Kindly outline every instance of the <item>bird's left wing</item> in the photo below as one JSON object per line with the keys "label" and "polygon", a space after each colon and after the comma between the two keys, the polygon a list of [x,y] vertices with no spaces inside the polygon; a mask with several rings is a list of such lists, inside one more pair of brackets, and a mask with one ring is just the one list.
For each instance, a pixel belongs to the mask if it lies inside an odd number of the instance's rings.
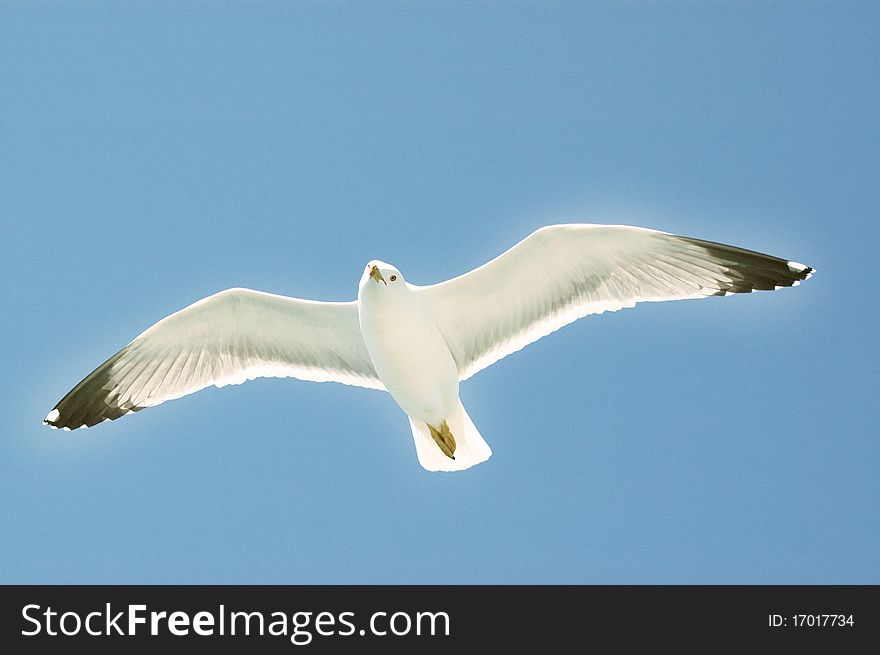
{"label": "bird's left wing", "polygon": [[731,246],[630,226],[576,224],[548,226],[541,228],[497,258],[468,273],[439,284],[415,288],[427,304],[455,360],[462,381],[507,355],[584,316],[633,306],[638,302],[696,298],[792,286],[810,276],[812,269],[798,263]]}
{"label": "bird's left wing", "polygon": [[57,404],[44,421],[53,427],[73,429],[86,427],[189,394],[212,385],[238,384],[257,377],[292,377],[312,381],[332,381],[370,388],[383,389],[364,345],[359,328],[357,306],[354,302],[315,302],[239,288],[226,290],[199,301],[165,318],[149,328],[79,383]]}

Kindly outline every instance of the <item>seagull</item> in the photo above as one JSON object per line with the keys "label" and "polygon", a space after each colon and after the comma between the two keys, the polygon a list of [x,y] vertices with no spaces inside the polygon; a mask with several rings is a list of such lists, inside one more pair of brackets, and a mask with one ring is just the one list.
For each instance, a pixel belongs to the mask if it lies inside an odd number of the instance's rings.
{"label": "seagull", "polygon": [[235,287],[204,298],[154,324],[93,371],[60,400],[43,421],[51,427],[69,430],[91,426],[214,386],[221,387],[260,377],[289,377],[318,382],[330,381],[387,391],[408,417],[419,463],[429,471],[459,471],[485,461],[493,454],[458,398],[460,383],[506,356],[584,316],[633,307],[636,303],[709,297],[794,286],[810,277],[814,269],[799,263],[732,246],[626,225],[567,224],[544,226],[496,258],[463,275],[428,287],[410,284],[396,266],[377,260],[369,261],[361,276],[355,302],[312,301]]}

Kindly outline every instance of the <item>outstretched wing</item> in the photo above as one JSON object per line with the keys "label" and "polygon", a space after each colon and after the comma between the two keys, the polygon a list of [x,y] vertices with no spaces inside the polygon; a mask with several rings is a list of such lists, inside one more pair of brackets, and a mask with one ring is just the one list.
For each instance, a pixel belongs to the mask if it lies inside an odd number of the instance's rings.
{"label": "outstretched wing", "polygon": [[540,229],[492,261],[468,273],[442,283],[417,289],[426,301],[454,357],[462,381],[509,354],[582,317],[633,306],[638,302],[696,298],[792,286],[809,277],[813,269],[798,263],[726,245],[630,226],[576,224],[548,226]]}
{"label": "outstretched wing", "polygon": [[159,321],[110,358],[77,385],[57,404],[44,421],[53,427],[73,429],[89,426],[215,385],[238,384],[257,377],[292,377],[312,381],[331,381],[383,390],[363,342],[359,327],[356,303],[313,302],[246,289],[229,289],[199,301]]}

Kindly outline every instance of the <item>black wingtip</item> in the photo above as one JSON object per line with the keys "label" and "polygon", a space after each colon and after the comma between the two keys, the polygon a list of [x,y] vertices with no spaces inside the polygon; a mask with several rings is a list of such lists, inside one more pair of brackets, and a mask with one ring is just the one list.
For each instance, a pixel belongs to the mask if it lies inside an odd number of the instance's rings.
{"label": "black wingtip", "polygon": [[724,275],[728,280],[719,283],[720,288],[713,294],[719,296],[763,290],[771,291],[779,288],[796,286],[811,276],[815,269],[795,261],[780,258],[758,252],[724,244],[686,237],[678,237],[683,241],[701,248],[715,263],[720,264],[725,268]]}

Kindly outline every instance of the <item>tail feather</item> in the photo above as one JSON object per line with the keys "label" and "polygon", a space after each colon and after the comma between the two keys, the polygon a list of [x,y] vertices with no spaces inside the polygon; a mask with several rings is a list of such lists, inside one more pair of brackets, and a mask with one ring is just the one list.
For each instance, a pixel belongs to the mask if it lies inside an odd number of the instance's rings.
{"label": "tail feather", "polygon": [[456,471],[463,470],[487,460],[493,452],[472,422],[461,402],[453,416],[447,418],[447,422],[456,444],[454,459],[447,457],[440,449],[431,435],[428,425],[420,419],[409,417],[419,463],[428,471]]}

